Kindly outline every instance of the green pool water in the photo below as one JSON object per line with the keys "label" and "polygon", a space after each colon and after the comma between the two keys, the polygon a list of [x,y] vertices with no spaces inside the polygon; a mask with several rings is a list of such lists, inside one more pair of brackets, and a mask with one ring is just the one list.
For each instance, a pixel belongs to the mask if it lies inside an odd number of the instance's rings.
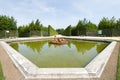
{"label": "green pool water", "polygon": [[75,40],[68,40],[68,44],[63,45],[59,45],[49,44],[50,41],[48,40],[45,40],[41,41],[35,41],[25,42],[21,42],[11,43],[10,46],[11,46],[25,57],[28,59],[37,66],[41,68],[80,68],[84,67],[96,56],[108,45],[108,43],[98,42],[87,41]]}

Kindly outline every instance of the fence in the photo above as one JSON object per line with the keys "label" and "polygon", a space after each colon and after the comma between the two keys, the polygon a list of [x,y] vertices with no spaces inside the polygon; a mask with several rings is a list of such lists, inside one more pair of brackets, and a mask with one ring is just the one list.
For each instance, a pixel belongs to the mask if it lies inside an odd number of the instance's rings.
{"label": "fence", "polygon": [[18,32],[15,30],[8,30],[10,31],[6,30],[0,30],[0,38],[13,38],[18,37]]}
{"label": "fence", "polygon": [[102,34],[100,35],[107,36],[111,36],[109,37],[116,36],[120,36],[120,29],[119,29],[113,28],[115,29],[104,29],[102,30]]}
{"label": "fence", "polygon": [[29,34],[30,37],[37,36],[48,36],[48,32],[46,31],[30,31]]}
{"label": "fence", "polygon": [[[48,31],[33,31],[25,32],[21,33],[16,30],[8,30],[10,31],[6,30],[0,30],[0,38],[9,38],[22,37],[28,37],[41,36],[49,36],[49,35]],[[98,33],[98,36],[120,36],[120,29],[103,29],[101,34],[99,35]],[[87,35],[90,36],[97,36],[97,34],[89,33],[88,31]]]}

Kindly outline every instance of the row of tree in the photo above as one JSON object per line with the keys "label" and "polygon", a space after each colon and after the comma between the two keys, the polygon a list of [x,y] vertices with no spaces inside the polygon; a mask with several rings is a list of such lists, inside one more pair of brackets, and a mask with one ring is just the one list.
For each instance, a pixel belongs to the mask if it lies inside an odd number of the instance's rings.
{"label": "row of tree", "polygon": [[18,32],[20,37],[24,37],[33,36],[50,36],[58,34],[57,33],[55,29],[54,31],[54,27],[53,29],[51,25],[48,25],[48,27],[46,27],[41,24],[40,23],[39,19],[38,18],[35,22],[33,21],[29,24],[25,26],[22,26],[18,27]]}
{"label": "row of tree", "polygon": [[[15,19],[12,17],[7,16],[3,15],[0,15],[0,38],[2,38],[10,36],[14,36],[14,37],[18,34],[16,32],[17,28],[17,24],[15,23],[17,23]],[[7,34],[8,32],[9,34],[10,35]]]}
{"label": "row of tree", "polygon": [[40,22],[38,18],[36,21],[33,21],[27,25],[19,26],[17,26],[17,21],[12,17],[7,16],[3,15],[1,15],[0,18],[0,38],[5,37],[15,37],[16,36],[23,37],[38,36],[49,36],[56,35],[57,34],[56,30],[53,29],[51,25],[48,25],[48,27],[43,26]]}
{"label": "row of tree", "polygon": [[[79,20],[77,25],[75,26],[73,26],[69,25],[65,30],[63,29],[57,29],[56,31],[61,34],[68,36],[82,36],[80,35],[85,36],[90,34],[88,33],[92,33],[92,35],[96,35],[109,36],[120,36],[120,19],[116,20],[113,16],[111,19],[103,17],[101,21],[99,22],[98,26],[90,21],[86,20],[88,19]],[[98,32],[100,29],[101,31],[101,32],[99,35]]]}
{"label": "row of tree", "polygon": [[17,26],[16,23],[17,23],[15,19],[12,17],[7,16],[3,15],[0,15],[0,30],[17,30]]}
{"label": "row of tree", "polygon": [[87,32],[91,32],[96,33],[98,31],[98,27],[93,23],[85,19],[83,20],[79,20],[77,25],[75,26],[73,26],[69,25],[65,30],[63,29],[58,29],[56,30],[58,33],[68,36],[72,36],[70,35],[74,36],[87,35]]}
{"label": "row of tree", "polygon": [[120,19],[116,20],[115,17],[110,18],[112,19],[106,18],[104,17],[100,22],[98,25],[98,29],[101,30],[102,30],[102,34],[106,36],[120,36]]}
{"label": "row of tree", "polygon": [[74,36],[85,35],[88,33],[86,32],[97,32],[97,26],[91,22],[86,20],[86,19],[82,20],[79,20],[78,24],[74,27],[73,26],[72,33],[70,33]]}
{"label": "row of tree", "polygon": [[60,34],[68,36],[79,36],[83,35],[84,36],[89,34],[87,33],[92,33],[97,35],[98,31],[101,30],[101,34],[99,35],[108,36],[120,36],[120,19],[115,19],[115,17],[112,17],[111,19],[103,17],[99,23],[98,25],[97,25],[86,19],[80,20],[79,20],[77,25],[75,26],[70,25],[65,29],[61,28],[63,29],[59,29],[55,30],[51,25],[48,25],[48,27],[43,26],[40,22],[38,18],[36,21],[33,21],[27,25],[25,25],[17,27],[17,21],[12,17],[7,16],[3,15],[0,15],[0,32],[8,30],[11,31],[9,30],[13,30],[18,32],[18,36],[21,37],[36,36],[36,35],[39,36],[49,36],[53,35]]}

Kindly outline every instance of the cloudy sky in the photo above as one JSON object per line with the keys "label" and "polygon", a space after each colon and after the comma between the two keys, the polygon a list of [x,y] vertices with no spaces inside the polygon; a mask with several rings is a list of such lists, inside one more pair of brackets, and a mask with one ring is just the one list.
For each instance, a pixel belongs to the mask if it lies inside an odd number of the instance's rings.
{"label": "cloudy sky", "polygon": [[0,0],[0,15],[3,15],[12,16],[17,20],[17,24],[20,25],[25,25],[29,23],[33,20],[39,19],[42,24],[46,26],[51,25],[55,28],[65,28],[69,25],[76,25],[79,19],[82,20],[85,18],[86,18],[96,24],[102,19],[100,18],[106,17],[110,18],[114,16],[116,19],[120,18],[120,0]]}

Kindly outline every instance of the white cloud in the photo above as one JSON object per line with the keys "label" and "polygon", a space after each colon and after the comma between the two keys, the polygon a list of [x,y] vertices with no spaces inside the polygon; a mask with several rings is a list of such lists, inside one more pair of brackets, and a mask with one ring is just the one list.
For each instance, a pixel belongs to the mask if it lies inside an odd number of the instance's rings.
{"label": "white cloud", "polygon": [[109,17],[114,16],[118,18],[119,16],[120,18],[119,12],[120,14],[120,8],[119,10],[120,5],[120,1],[118,0],[84,0],[0,0],[0,6],[1,4],[0,11],[0,15],[3,14],[7,15],[12,16],[16,19],[17,19],[18,25],[21,25],[26,24],[32,21],[33,20],[40,19],[40,21],[44,24],[42,25],[46,25],[46,26],[50,24],[55,27],[57,28],[62,27],[66,27],[70,24],[72,25],[76,25],[79,19],[87,18],[88,19],[96,23],[98,23],[101,18],[104,17]]}
{"label": "white cloud", "polygon": [[120,0],[93,0],[91,1],[97,3],[95,4],[100,4],[102,6],[103,5],[107,5],[105,6],[110,5],[116,5],[120,4]]}
{"label": "white cloud", "polygon": [[[2,6],[4,7],[2,9],[1,7],[0,9],[0,13],[1,12],[6,15],[13,16],[17,19],[18,25],[21,25],[26,24],[31,21],[33,20],[37,20],[35,19],[40,18],[40,20],[43,19],[44,21],[44,18],[48,18],[49,21],[49,17],[49,16],[53,16],[56,11],[54,7],[48,6],[47,3],[46,3],[41,0],[42,1],[38,0],[23,0],[16,2],[18,0],[16,0],[12,2],[5,0],[6,1],[1,1],[3,2]],[[3,9],[4,8],[5,9],[4,12],[3,13]],[[46,17],[47,15],[48,17]]]}

